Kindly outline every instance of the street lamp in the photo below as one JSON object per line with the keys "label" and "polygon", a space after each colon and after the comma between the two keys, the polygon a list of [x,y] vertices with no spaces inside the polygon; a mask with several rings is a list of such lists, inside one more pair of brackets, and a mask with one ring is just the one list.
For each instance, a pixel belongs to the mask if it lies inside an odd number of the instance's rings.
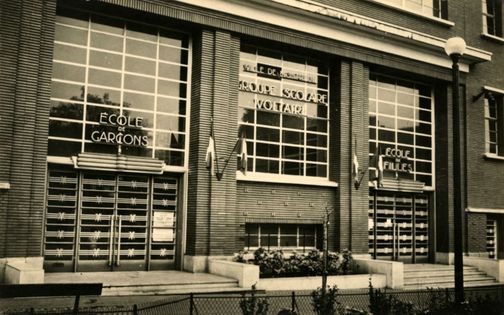
{"label": "street lamp", "polygon": [[453,126],[453,166],[454,190],[453,194],[454,198],[454,258],[455,270],[454,274],[455,280],[455,300],[457,304],[463,303],[464,299],[463,250],[463,215],[462,202],[461,179],[460,129],[460,119],[459,80],[459,59],[465,53],[466,44],[463,38],[459,37],[454,37],[447,40],[445,47],[446,54],[452,58],[452,94]]}

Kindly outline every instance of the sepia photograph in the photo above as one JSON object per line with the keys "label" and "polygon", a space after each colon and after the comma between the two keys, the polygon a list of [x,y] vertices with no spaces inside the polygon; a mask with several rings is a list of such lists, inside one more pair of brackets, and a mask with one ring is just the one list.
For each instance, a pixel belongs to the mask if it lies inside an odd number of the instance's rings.
{"label": "sepia photograph", "polygon": [[426,315],[464,314],[504,315],[504,0],[0,0],[0,315],[100,314],[105,315]]}

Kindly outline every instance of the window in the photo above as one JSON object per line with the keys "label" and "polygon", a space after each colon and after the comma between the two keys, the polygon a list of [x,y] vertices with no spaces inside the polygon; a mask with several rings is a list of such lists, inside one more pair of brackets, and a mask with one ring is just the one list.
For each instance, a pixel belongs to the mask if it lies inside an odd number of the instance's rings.
{"label": "window", "polygon": [[484,100],[485,112],[485,150],[487,154],[496,155],[504,155],[504,141],[503,132],[504,128],[503,123],[503,99],[502,95],[498,94],[491,93],[487,93],[487,94]]}
{"label": "window", "polygon": [[238,114],[239,135],[246,138],[248,158],[248,172],[320,178],[328,178],[329,108],[329,71],[318,60],[242,45],[240,57],[239,106]]}
{"label": "window", "polygon": [[433,117],[434,109],[433,92],[431,87],[423,84],[372,74],[369,83],[369,143],[371,178],[375,178],[376,168],[382,169],[383,177],[412,180],[425,183],[426,186],[432,186],[434,169],[433,161],[434,131],[434,121]]}
{"label": "window", "polygon": [[502,27],[502,0],[482,0],[483,24],[483,33],[486,34],[501,37],[503,36]]}
{"label": "window", "polygon": [[435,17],[443,19],[447,19],[447,0],[372,0],[374,1],[416,13],[422,15]]}
{"label": "window", "polygon": [[246,245],[245,247],[247,250],[256,249],[260,247],[267,249],[289,248],[294,249],[312,249],[317,248],[317,244],[321,242],[316,238],[323,233],[317,230],[322,226],[312,225],[280,224],[256,224],[250,223],[246,225]]}
{"label": "window", "polygon": [[49,125],[48,156],[68,157],[83,152],[121,154],[157,158],[164,161],[167,165],[180,166],[185,164],[185,146],[188,127],[187,108],[189,60],[189,35],[148,25],[122,21],[109,17],[59,8],[56,18],[50,116]]}
{"label": "window", "polygon": [[486,224],[486,248],[488,255],[489,258],[496,259],[497,257],[497,220],[489,219],[487,219]]}

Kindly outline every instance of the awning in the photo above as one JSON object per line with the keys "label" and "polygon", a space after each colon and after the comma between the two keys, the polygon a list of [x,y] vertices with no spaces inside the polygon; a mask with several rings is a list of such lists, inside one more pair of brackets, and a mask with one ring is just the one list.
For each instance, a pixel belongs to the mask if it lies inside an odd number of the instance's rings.
{"label": "awning", "polygon": [[122,172],[157,174],[162,174],[164,169],[165,163],[164,161],[158,159],[146,157],[128,156],[120,154],[115,155],[111,154],[85,153],[79,153],[78,156],[72,156],[72,159],[75,169],[83,169]]}

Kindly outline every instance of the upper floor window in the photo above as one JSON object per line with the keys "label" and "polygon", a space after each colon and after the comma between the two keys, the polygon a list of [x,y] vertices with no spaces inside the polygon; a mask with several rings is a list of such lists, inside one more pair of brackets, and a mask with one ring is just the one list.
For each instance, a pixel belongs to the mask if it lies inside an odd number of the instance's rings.
{"label": "upper floor window", "polygon": [[250,46],[242,45],[240,56],[239,105],[238,115],[239,135],[246,138],[248,158],[247,171],[254,173],[299,176],[317,178],[328,178],[329,110],[329,69],[318,61],[313,59]]}
{"label": "upper floor window", "polygon": [[483,33],[486,34],[501,37],[503,36],[502,23],[502,0],[482,0],[483,24]]}
{"label": "upper floor window", "polygon": [[422,15],[435,17],[443,19],[447,19],[447,0],[372,0],[378,2],[395,7],[416,13]]}
{"label": "upper floor window", "polygon": [[428,187],[433,187],[434,165],[434,103],[432,87],[423,84],[372,74],[369,83],[369,143],[371,178],[375,178],[377,172],[380,178],[404,179],[422,182]]}
{"label": "upper floor window", "polygon": [[189,35],[148,25],[124,21],[101,15],[59,8],[56,16],[48,147],[48,155],[55,157],[69,157],[84,152],[132,155],[159,159],[172,166],[184,166],[187,160],[185,151],[188,126],[187,120],[189,87]]}
{"label": "upper floor window", "polygon": [[487,94],[484,100],[485,112],[485,150],[487,154],[498,155],[504,155],[504,139],[503,102],[503,96],[498,94],[493,94]]}

